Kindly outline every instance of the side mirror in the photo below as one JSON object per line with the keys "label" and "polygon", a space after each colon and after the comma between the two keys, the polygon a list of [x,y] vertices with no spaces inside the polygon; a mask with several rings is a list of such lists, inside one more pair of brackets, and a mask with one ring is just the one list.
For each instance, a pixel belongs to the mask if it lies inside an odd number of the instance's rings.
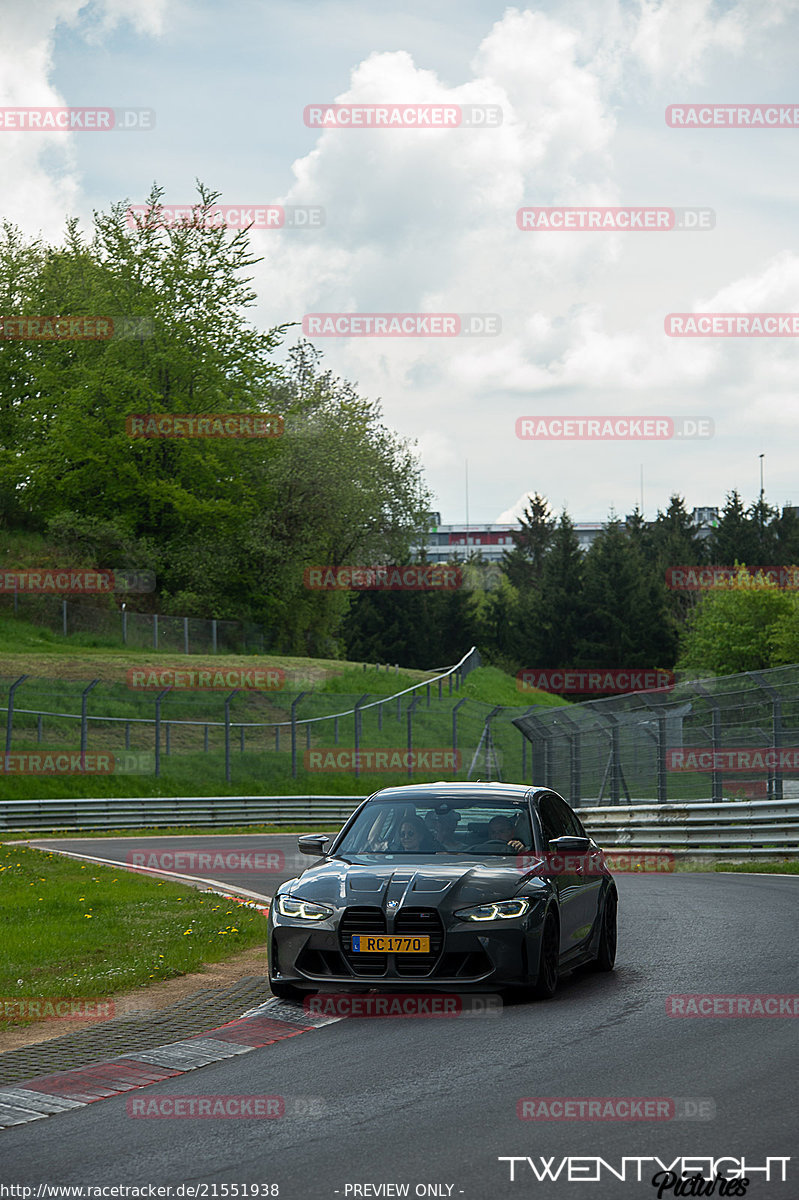
{"label": "side mirror", "polygon": [[320,834],[307,834],[298,837],[298,849],[300,853],[317,856],[318,857],[324,855],[325,851],[325,847],[331,840],[330,835]]}
{"label": "side mirror", "polygon": [[590,839],[586,837],[570,836],[562,836],[548,842],[549,849],[559,854],[589,853],[591,843]]}

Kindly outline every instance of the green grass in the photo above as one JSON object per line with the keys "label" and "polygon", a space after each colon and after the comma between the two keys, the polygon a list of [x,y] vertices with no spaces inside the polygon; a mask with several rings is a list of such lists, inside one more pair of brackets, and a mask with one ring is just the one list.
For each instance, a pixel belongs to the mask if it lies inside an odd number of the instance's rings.
{"label": "green grass", "polygon": [[780,862],[753,862],[739,863],[721,862],[713,864],[716,871],[747,873],[789,874],[794,875],[799,874],[799,860],[791,859],[786,859]]}
{"label": "green grass", "polygon": [[[124,870],[80,863],[45,851],[0,843],[0,995],[4,1000],[98,998],[198,970],[203,963],[219,961],[243,949],[266,943],[266,918],[256,910],[173,883],[154,881]],[[19,1021],[0,1022],[0,1029]]]}

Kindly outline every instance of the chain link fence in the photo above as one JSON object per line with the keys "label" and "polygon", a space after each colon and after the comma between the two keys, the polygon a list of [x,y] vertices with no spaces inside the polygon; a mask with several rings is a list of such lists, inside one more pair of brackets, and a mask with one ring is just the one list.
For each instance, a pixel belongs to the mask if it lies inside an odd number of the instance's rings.
{"label": "chain link fence", "polygon": [[30,620],[63,636],[82,634],[86,639],[97,638],[133,649],[148,649],[176,653],[263,654],[272,648],[269,631],[257,623],[234,620],[208,619],[129,611],[126,605],[102,607],[60,597],[25,593],[13,593],[0,596],[0,611]]}
{"label": "chain link fence", "polygon": [[529,741],[535,780],[565,793],[573,804],[616,804],[652,800],[661,803],[707,799],[719,804],[725,798],[776,799],[799,796],[799,665],[702,680],[682,680],[673,690],[616,696],[557,709],[539,708],[512,721]]}

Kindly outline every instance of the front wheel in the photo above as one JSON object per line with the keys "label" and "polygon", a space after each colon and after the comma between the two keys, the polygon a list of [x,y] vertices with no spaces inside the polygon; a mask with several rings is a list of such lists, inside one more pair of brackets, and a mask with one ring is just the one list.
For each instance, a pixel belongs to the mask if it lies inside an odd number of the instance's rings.
{"label": "front wheel", "polygon": [[608,972],[614,970],[617,944],[617,913],[618,903],[615,891],[608,891],[602,913],[602,924],[597,955],[592,964],[594,971]]}

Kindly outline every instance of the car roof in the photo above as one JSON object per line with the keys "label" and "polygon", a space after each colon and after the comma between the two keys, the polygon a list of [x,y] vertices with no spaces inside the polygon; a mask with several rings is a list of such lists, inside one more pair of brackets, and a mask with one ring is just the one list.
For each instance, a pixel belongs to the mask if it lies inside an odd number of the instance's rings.
{"label": "car roof", "polygon": [[552,790],[541,785],[494,782],[461,782],[442,781],[431,783],[424,783],[401,785],[381,789],[368,798],[405,799],[415,796],[421,798],[427,795],[441,795],[466,799],[476,799],[491,796],[512,798],[517,800],[525,797],[532,796],[538,792]]}

